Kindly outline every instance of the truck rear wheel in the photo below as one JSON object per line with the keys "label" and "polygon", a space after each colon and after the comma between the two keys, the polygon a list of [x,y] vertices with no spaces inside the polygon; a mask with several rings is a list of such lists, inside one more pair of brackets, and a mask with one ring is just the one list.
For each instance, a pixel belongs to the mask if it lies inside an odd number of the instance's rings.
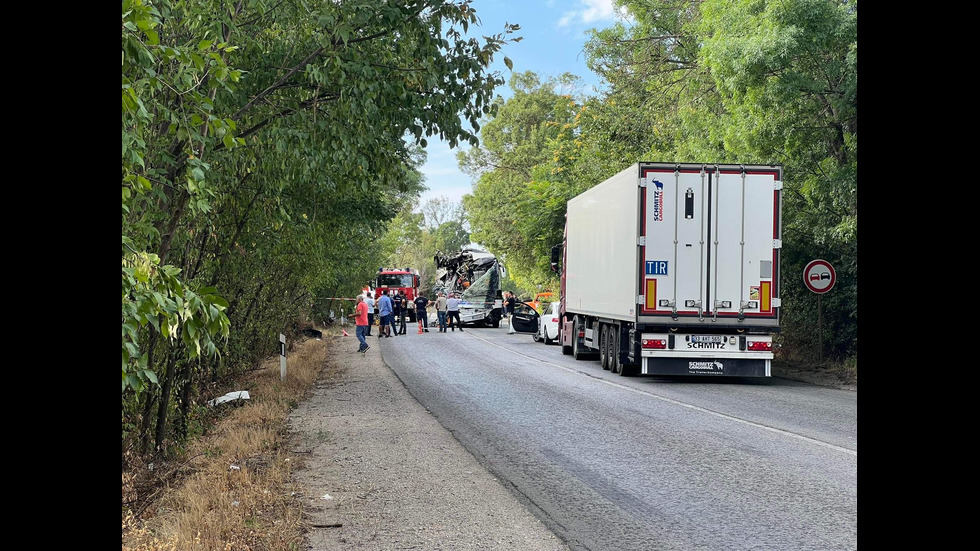
{"label": "truck rear wheel", "polygon": [[603,370],[610,370],[609,343],[609,327],[606,325],[601,325],[599,341],[600,343],[600,362]]}
{"label": "truck rear wheel", "polygon": [[609,334],[610,347],[609,354],[610,357],[609,362],[609,368],[611,372],[622,375],[622,365],[619,361],[619,331],[617,327],[610,327]]}
{"label": "truck rear wheel", "polygon": [[579,329],[582,321],[576,316],[573,322],[572,349],[572,354],[575,360],[582,360],[586,359],[586,353],[584,349],[584,346],[579,337]]}
{"label": "truck rear wheel", "polygon": [[636,364],[624,363],[620,361],[620,340],[622,334],[619,328],[614,326],[610,328],[610,343],[611,347],[610,354],[610,366],[612,371],[622,376],[632,376],[638,373],[638,368]]}
{"label": "truck rear wheel", "polygon": [[616,339],[617,327],[612,325],[608,325],[606,333],[607,367],[611,372],[614,366],[614,362],[616,358],[617,348],[618,344]]}

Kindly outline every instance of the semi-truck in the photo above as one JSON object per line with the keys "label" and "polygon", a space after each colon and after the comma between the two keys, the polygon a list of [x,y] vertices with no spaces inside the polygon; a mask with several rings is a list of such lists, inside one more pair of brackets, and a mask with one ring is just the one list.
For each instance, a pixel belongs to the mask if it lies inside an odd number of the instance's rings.
{"label": "semi-truck", "polygon": [[773,355],[773,337],[780,325],[780,274],[782,165],[759,165],[638,162],[568,201],[563,242],[552,249],[551,265],[560,275],[560,341],[562,352],[578,359],[598,358],[602,368],[620,374],[769,377]]}
{"label": "semi-truck", "polygon": [[482,325],[498,328],[504,313],[501,284],[503,269],[493,254],[471,244],[463,247],[460,251],[449,254],[437,253],[434,259],[437,269],[435,291],[454,294],[461,299],[460,308],[460,321],[465,325]]}
{"label": "semi-truck", "polygon": [[[389,296],[393,296],[396,290],[401,295],[405,297],[408,302],[412,303],[418,295],[418,290],[420,283],[420,277],[417,270],[409,268],[379,268],[375,281],[375,289],[379,295],[383,290],[388,290]],[[407,309],[407,317],[409,323],[416,323],[417,320],[414,308]]]}

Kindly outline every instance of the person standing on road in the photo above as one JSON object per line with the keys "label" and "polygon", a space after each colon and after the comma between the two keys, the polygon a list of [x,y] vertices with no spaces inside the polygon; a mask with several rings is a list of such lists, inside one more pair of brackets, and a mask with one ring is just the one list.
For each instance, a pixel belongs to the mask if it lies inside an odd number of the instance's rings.
{"label": "person standing on road", "polygon": [[[418,321],[417,314],[415,311],[415,305],[414,300],[409,300],[406,293],[405,298],[405,306],[402,308],[405,313],[405,318],[403,323],[410,322],[413,320]],[[402,330],[402,334],[405,334],[405,329],[403,326]]]}
{"label": "person standing on road", "polygon": [[368,308],[364,295],[358,295],[356,301],[355,312],[350,316],[354,316],[356,328],[356,336],[359,341],[359,345],[358,352],[364,353],[370,348],[366,341],[366,333],[369,327],[368,322]]}
{"label": "person standing on road", "polygon": [[384,289],[381,296],[378,300],[378,311],[380,318],[379,334],[377,338],[390,337],[391,324],[393,326],[392,315],[392,302],[388,294],[387,289]]}
{"label": "person standing on road", "polygon": [[447,315],[449,323],[449,327],[455,332],[456,326],[459,326],[459,330],[463,332],[462,324],[460,318],[459,307],[460,301],[453,292],[447,300]]}
{"label": "person standing on road", "polygon": [[447,310],[448,305],[447,300],[443,293],[439,291],[436,301],[435,300],[439,328],[439,332],[446,332]]}
{"label": "person standing on road", "polygon": [[421,292],[414,301],[415,306],[416,316],[423,328],[423,332],[429,332],[428,327],[428,320],[427,307],[429,300]]}
{"label": "person standing on road", "polygon": [[407,295],[403,294],[399,295],[397,300],[398,304],[398,332],[401,336],[406,334],[406,318],[408,314],[408,304]]}
{"label": "person standing on road", "polygon": [[364,301],[367,306],[368,310],[368,324],[366,336],[372,336],[371,329],[374,324],[375,306],[375,301],[372,297],[372,293],[367,291]]}
{"label": "person standing on road", "polygon": [[512,292],[507,291],[507,297],[505,302],[506,308],[506,312],[508,319],[508,334],[512,334],[516,333],[516,332],[513,326],[512,318],[514,311],[516,300]]}
{"label": "person standing on road", "polygon": [[398,319],[400,315],[400,304],[401,300],[397,290],[391,295],[392,312],[389,319],[391,330],[389,334],[391,336],[396,336],[399,334],[398,325]]}
{"label": "person standing on road", "polygon": [[395,335],[399,335],[401,332],[399,326],[399,322],[403,314],[402,305],[402,297],[397,289],[391,298],[392,300],[392,307],[393,311],[392,324],[393,331]]}

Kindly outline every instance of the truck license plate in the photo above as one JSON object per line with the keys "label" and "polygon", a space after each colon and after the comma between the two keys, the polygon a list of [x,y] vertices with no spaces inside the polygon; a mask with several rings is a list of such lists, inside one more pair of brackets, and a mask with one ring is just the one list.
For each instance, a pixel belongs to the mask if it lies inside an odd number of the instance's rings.
{"label": "truck license plate", "polygon": [[691,342],[710,343],[720,343],[725,342],[725,337],[718,335],[693,335],[691,338]]}

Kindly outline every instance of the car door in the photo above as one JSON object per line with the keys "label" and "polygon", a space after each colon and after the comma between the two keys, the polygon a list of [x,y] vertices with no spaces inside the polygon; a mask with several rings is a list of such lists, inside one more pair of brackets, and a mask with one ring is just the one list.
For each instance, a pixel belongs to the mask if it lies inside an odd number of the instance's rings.
{"label": "car door", "polygon": [[519,302],[515,304],[511,322],[515,331],[521,333],[536,333],[538,330],[539,318],[540,316],[534,308],[529,304],[525,302]]}

